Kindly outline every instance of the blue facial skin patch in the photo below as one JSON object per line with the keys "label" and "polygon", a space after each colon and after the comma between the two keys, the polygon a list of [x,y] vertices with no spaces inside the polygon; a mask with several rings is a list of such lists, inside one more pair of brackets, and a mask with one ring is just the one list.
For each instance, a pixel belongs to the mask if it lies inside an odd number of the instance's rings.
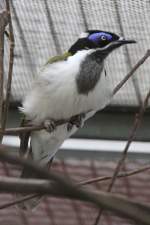
{"label": "blue facial skin patch", "polygon": [[108,33],[102,32],[97,32],[99,33],[94,33],[90,35],[89,36],[88,38],[89,40],[94,42],[98,44],[100,40],[101,36],[105,36],[106,38],[106,40],[111,41],[112,39],[112,35]]}

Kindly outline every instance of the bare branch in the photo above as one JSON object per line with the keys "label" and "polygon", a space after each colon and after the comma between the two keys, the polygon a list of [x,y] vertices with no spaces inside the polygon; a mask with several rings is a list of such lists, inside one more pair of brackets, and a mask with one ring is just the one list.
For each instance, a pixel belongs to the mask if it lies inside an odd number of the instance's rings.
{"label": "bare branch", "polygon": [[[117,175],[117,178],[122,178],[135,175],[142,172],[149,170],[150,170],[150,165],[149,165],[133,170],[130,171],[125,173],[121,173]],[[98,177],[94,178],[79,182],[78,185],[85,185],[94,183],[99,182],[100,182],[112,179],[112,176],[104,176],[102,177]]]}
{"label": "bare branch", "polygon": [[[3,105],[4,95],[3,97],[4,91],[3,93],[4,89],[4,76],[3,72],[4,74],[3,66],[4,50],[4,35],[5,27],[7,26],[8,22],[8,15],[6,11],[2,11],[4,12],[0,12],[0,126],[2,126],[3,116]],[[0,134],[0,141],[1,143],[2,134]]]}
{"label": "bare branch", "polygon": [[10,0],[5,0],[6,2],[6,7],[8,16],[9,32],[9,37],[10,47],[9,52],[10,50],[9,61],[9,67],[7,83],[6,94],[6,98],[4,104],[3,113],[2,128],[1,128],[3,132],[5,130],[7,118],[8,113],[9,103],[11,91],[12,74],[13,70],[13,64],[14,56],[13,58],[14,46],[14,39],[12,23],[10,10],[9,1]]}
{"label": "bare branch", "polygon": [[[148,106],[148,101],[150,97],[150,91],[149,91],[144,101],[143,107],[142,105],[140,108],[139,113],[135,115],[135,118],[134,123],[132,128],[127,142],[124,150],[120,159],[117,164],[116,168],[111,179],[110,183],[108,187],[107,192],[109,192],[111,191],[114,184],[118,175],[123,164],[126,158],[127,154],[128,151],[131,144],[135,137],[137,131],[142,121],[143,115],[145,111],[147,106]],[[100,220],[103,210],[100,210],[97,217],[96,218],[94,225],[97,225]]]}
{"label": "bare branch", "polygon": [[128,80],[136,71],[147,59],[149,56],[150,58],[150,49],[148,49],[144,56],[138,61],[132,69],[124,78],[114,89],[113,91],[113,95],[115,95],[123,86]]}
{"label": "bare branch", "polygon": [[[68,186],[70,185],[70,189],[69,191],[64,189],[62,185],[62,180],[60,183],[48,182],[37,180],[30,179],[10,178],[6,177],[8,178],[1,178],[0,183],[0,192],[16,193],[33,193],[46,194],[52,196],[66,198],[70,198],[75,200],[79,200],[92,203],[97,205],[97,206],[111,211],[118,214],[119,215],[124,216],[133,220],[139,223],[150,225],[150,219],[149,221],[150,215],[150,207],[149,205],[145,205],[131,200],[127,198],[122,197],[115,194],[110,194],[100,191],[99,192],[80,189],[76,188],[64,180],[63,181],[68,184],[66,185]],[[5,184],[4,186],[4,182],[5,180]],[[30,198],[30,196],[27,197]]]}
{"label": "bare branch", "polygon": [[[11,134],[12,135],[16,135],[26,132],[34,131],[38,131],[44,129],[45,129],[45,128],[44,124],[42,124],[38,126],[29,125],[24,127],[10,128],[9,128],[4,131],[0,130],[0,134],[2,133],[7,135]],[[68,120],[61,120],[55,121],[56,126],[59,126],[69,122],[69,118]]]}
{"label": "bare branch", "polygon": [[124,162],[128,151],[130,146],[136,135],[137,130],[140,126],[142,121],[143,115],[145,111],[147,106],[148,106],[148,101],[150,97],[150,91],[149,91],[145,99],[143,106],[140,107],[139,113],[135,115],[135,120],[132,128],[127,142],[121,158],[119,161],[115,170],[109,186],[108,191],[111,191],[113,185],[120,170],[120,169]]}
{"label": "bare branch", "polygon": [[[102,177],[98,177],[90,179],[83,181],[80,182],[76,184],[77,187],[98,182],[107,181],[105,180],[109,180],[113,177],[109,176],[104,176]],[[36,197],[40,195],[38,194],[33,194],[35,195],[31,195],[29,196],[23,197],[15,201],[9,202],[2,205],[0,205],[0,209],[3,209],[17,204],[20,203],[24,202],[28,200]],[[150,166],[148,165],[143,167],[124,173],[118,174],[117,178],[122,178],[135,175],[139,173],[143,172],[150,169]],[[38,182],[44,182],[42,181],[49,182],[46,180],[42,180],[38,179]],[[0,176],[0,180],[2,179]],[[8,180],[8,177],[7,178]]]}
{"label": "bare branch", "polygon": [[27,201],[36,197],[40,195],[38,194],[33,194],[35,195],[31,194],[33,195],[29,195],[21,198],[14,201],[9,201],[9,202],[2,205],[0,205],[0,210],[13,206],[23,202]]}

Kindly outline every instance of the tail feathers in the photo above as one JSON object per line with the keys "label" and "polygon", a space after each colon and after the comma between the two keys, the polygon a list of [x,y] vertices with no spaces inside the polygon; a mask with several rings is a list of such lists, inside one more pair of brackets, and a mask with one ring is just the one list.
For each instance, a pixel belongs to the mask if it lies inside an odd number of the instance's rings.
{"label": "tail feathers", "polygon": [[[22,198],[28,197],[30,198],[30,196],[33,196],[33,198],[29,199],[22,202],[18,204],[18,207],[24,210],[31,210],[33,209],[39,204],[43,197],[42,195],[34,194],[32,195],[31,193],[30,195],[26,194],[17,194],[17,199],[20,200]],[[21,178],[27,178],[31,179],[34,178],[32,179],[38,178],[36,179],[40,178],[37,173],[34,172],[30,170],[24,168],[21,175]]]}
{"label": "tail feathers", "polygon": [[[76,126],[73,126],[72,130],[69,133],[67,129],[66,130],[66,125],[62,125],[57,128],[55,132],[51,133],[49,133],[43,130],[24,134],[25,135],[20,135],[21,142],[20,149],[20,155],[24,157],[34,159],[34,162],[35,161],[39,162],[41,166],[46,166],[49,170],[49,163],[51,166],[51,164],[53,157],[56,153],[59,148],[64,141],[66,139],[78,130]],[[36,207],[39,203],[43,196],[38,196],[34,198],[23,202],[19,204],[18,205],[19,208],[26,210],[30,210]],[[39,176],[31,171],[26,169],[23,169],[21,177],[24,178],[39,178]],[[95,114],[95,110],[91,112],[87,113],[85,118],[84,118],[83,122]],[[28,196],[30,195],[17,195],[17,198],[23,198]],[[28,148],[29,136],[31,139],[31,143],[30,143],[32,147]],[[22,126],[25,126],[26,122],[25,117],[22,122]],[[51,158],[51,162],[49,162],[50,160]]]}
{"label": "tail feathers", "polygon": [[[40,202],[43,198],[44,197],[43,195],[33,194],[17,194],[16,196],[18,200],[23,199],[21,198],[26,198],[27,196],[27,200],[24,201],[20,203],[18,203],[18,207],[23,210],[33,210]],[[23,168],[21,175],[21,178],[26,178],[33,179],[31,178],[35,179],[35,178],[37,179],[41,177],[36,173],[26,168]],[[46,167],[49,170],[53,159],[53,157],[50,162],[46,164],[45,168]],[[32,150],[30,147],[28,158],[32,159]],[[33,199],[32,197],[33,195]]]}
{"label": "tail feathers", "polygon": [[[29,130],[28,132],[22,133],[21,132],[19,136],[20,140],[20,148],[19,150],[20,156],[23,156],[27,154],[28,150],[29,139],[30,137],[31,132]],[[21,122],[20,126],[23,127],[27,125],[28,124],[28,120],[27,122],[25,116],[23,116]]]}

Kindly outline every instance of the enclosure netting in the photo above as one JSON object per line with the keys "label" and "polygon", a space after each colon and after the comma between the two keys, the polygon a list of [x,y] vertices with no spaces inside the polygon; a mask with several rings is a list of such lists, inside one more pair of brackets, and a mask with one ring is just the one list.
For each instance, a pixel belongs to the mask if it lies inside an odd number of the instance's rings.
{"label": "enclosure netting", "polygon": [[[80,33],[88,29],[97,29],[115,32],[127,38],[135,39],[137,44],[125,46],[112,54],[107,60],[105,66],[108,76],[110,80],[109,85],[113,89],[118,82],[126,75],[137,61],[146,51],[150,45],[149,36],[150,38],[150,2],[147,0],[130,0],[126,1],[122,0],[90,0],[58,0],[54,1],[50,0],[11,0],[11,9],[15,40],[14,65],[13,73],[12,96],[12,101],[20,101],[27,91],[30,86],[32,81],[37,74],[41,66],[46,62],[49,57],[59,54],[67,50],[78,37]],[[135,74],[112,100],[111,105],[132,106],[137,106],[144,98],[149,88],[150,78],[150,65],[147,61]],[[5,66],[8,62],[8,53],[7,49],[8,41],[5,37],[5,43],[6,47],[5,52]],[[5,8],[4,0],[1,0],[0,9]]]}

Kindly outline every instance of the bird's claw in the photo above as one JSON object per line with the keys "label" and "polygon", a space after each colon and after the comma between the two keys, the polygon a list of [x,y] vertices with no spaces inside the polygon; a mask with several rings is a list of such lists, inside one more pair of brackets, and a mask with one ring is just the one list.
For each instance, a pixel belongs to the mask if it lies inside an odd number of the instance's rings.
{"label": "bird's claw", "polygon": [[67,125],[67,130],[70,131],[71,131],[74,125],[78,128],[81,128],[83,124],[83,119],[85,118],[85,114],[83,113],[84,114],[80,114],[76,116],[73,116],[70,120]]}
{"label": "bird's claw", "polygon": [[67,130],[68,132],[71,131],[74,125],[70,120],[67,124]]}
{"label": "bird's claw", "polygon": [[45,120],[44,122],[44,126],[47,132],[51,133],[56,129],[56,125],[55,121],[51,120]]}

